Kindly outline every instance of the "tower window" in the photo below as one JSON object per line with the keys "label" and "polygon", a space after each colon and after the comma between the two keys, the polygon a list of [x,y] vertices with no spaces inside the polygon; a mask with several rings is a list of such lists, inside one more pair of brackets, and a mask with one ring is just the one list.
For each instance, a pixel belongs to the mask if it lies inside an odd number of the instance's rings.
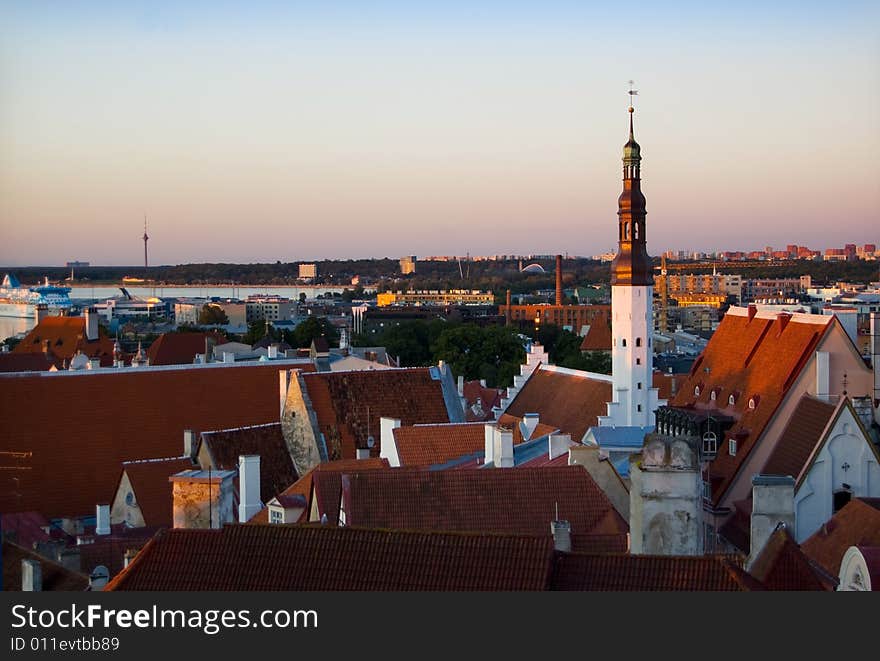
{"label": "tower window", "polygon": [[640,365],[641,363],[641,362],[640,358],[636,358],[636,365]]}
{"label": "tower window", "polygon": [[642,410],[642,406],[643,405],[639,404],[637,406],[637,412],[641,412]]}
{"label": "tower window", "polygon": [[728,402],[731,406],[735,404],[735,397],[732,393],[729,397]]}
{"label": "tower window", "polygon": [[636,347],[641,347],[641,339],[642,338],[638,337],[636,339]]}
{"label": "tower window", "polygon": [[638,382],[637,385],[637,389],[640,390],[642,389],[642,382]]}
{"label": "tower window", "polygon": [[625,347],[627,346],[627,343],[625,338],[623,339],[622,340],[622,346]]}

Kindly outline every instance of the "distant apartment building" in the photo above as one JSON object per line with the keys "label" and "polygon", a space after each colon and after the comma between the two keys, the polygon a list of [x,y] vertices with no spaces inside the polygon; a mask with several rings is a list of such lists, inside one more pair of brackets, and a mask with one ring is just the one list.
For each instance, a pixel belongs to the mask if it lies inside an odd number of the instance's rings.
{"label": "distant apartment building", "polygon": [[179,299],[174,305],[175,325],[198,325],[202,310],[205,305],[210,305],[221,309],[227,316],[229,326],[242,327],[247,324],[246,303],[239,301],[214,301],[204,298],[192,298],[188,299]]}
{"label": "distant apartment building", "polygon": [[499,305],[499,315],[509,319],[510,323],[515,326],[534,325],[555,325],[575,333],[581,336],[585,335],[591,327],[605,325],[610,328],[610,305],[561,305],[539,304]]}
{"label": "distant apartment building", "polygon": [[494,297],[492,293],[478,290],[423,290],[425,291],[395,292],[386,292],[377,294],[377,306],[382,307],[396,305],[441,305],[456,304],[479,305],[490,305],[494,303]]}
{"label": "distant apartment building", "polygon": [[759,279],[748,279],[743,281],[742,303],[745,303],[768,299],[775,299],[795,297],[805,292],[810,285],[809,276],[795,278]]}
{"label": "distant apartment building", "polygon": [[416,256],[408,256],[402,257],[399,261],[401,273],[403,275],[415,274],[416,270]]}
{"label": "distant apartment building", "polygon": [[316,264],[312,263],[303,263],[299,265],[299,278],[306,280],[314,280],[317,276],[317,268]]}
{"label": "distant apartment building", "polygon": [[247,323],[264,320],[272,321],[289,320],[296,312],[296,302],[286,298],[276,297],[260,297],[250,296],[246,302],[246,319]]}
{"label": "distant apartment building", "polygon": [[[667,276],[655,275],[655,292],[661,292],[665,282],[669,296],[679,301],[679,305],[683,305],[682,301],[692,301],[692,305],[709,304],[718,307],[729,296],[734,297],[738,303],[741,299],[743,280],[741,275],[723,274],[688,274],[684,275],[668,274]],[[696,302],[701,300],[701,295],[710,295],[704,302]],[[715,301],[720,297],[720,302],[716,306]]]}

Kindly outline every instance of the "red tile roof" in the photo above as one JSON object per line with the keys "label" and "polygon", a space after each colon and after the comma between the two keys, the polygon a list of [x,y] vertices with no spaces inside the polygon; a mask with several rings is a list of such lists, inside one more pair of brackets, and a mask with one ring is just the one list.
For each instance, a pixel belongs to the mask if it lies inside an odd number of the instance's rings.
{"label": "red tile roof", "polygon": [[21,592],[22,584],[21,568],[23,559],[39,561],[41,567],[42,591],[86,591],[89,586],[89,577],[83,573],[72,571],[59,564],[8,540],[2,540],[2,567],[3,591]]}
{"label": "red tile roof", "polygon": [[586,373],[559,369],[553,370],[542,367],[534,372],[507,408],[506,414],[521,420],[528,413],[538,413],[540,423],[554,428],[571,435],[572,439],[579,442],[585,434],[588,428],[598,424],[598,417],[607,413],[606,403],[612,400],[612,384],[608,381],[587,377]]}
{"label": "red tile roof", "polygon": [[801,544],[802,551],[832,575],[838,576],[841,562],[845,553],[850,546],[880,546],[880,498],[854,498],[839,511],[815,533]]}
{"label": "red tile roof", "polygon": [[[429,471],[413,469],[397,469],[346,474],[342,476],[342,489],[347,525],[381,528],[476,531],[522,534],[549,535],[550,523],[556,517],[569,521],[573,535],[619,535],[625,539],[629,527],[582,466],[564,466],[532,469],[494,469],[459,471]],[[328,487],[316,475],[315,490],[317,495]],[[328,512],[328,520],[333,524],[336,520]]]}
{"label": "red tile roof", "polygon": [[204,432],[200,435],[201,443],[205,444],[211,458],[213,468],[220,470],[237,470],[239,455],[260,455],[260,496],[263,504],[299,479],[279,423],[274,423],[223,430]]}
{"label": "red tile roof", "polygon": [[785,526],[778,526],[749,568],[749,573],[769,590],[798,591],[810,590],[814,591],[833,590],[837,582],[836,576],[830,576],[804,554]]}
{"label": "red tile roof", "polygon": [[485,425],[481,423],[449,423],[445,424],[402,426],[393,431],[401,466],[407,467],[414,466],[426,467],[445,463],[454,459],[485,450]]}
{"label": "red tile roof", "polygon": [[18,490],[0,489],[0,511],[37,510],[49,517],[92,514],[97,503],[110,502],[117,486],[121,462],[151,456],[173,456],[181,452],[184,429],[218,429],[277,421],[279,413],[279,364],[215,365],[180,368],[143,368],[71,373],[67,372],[0,376],[0,451],[31,452],[33,456],[21,462],[31,469],[17,472]]}
{"label": "red tile roof", "polygon": [[329,526],[229,525],[219,530],[170,529],[160,532],[104,590],[201,590],[375,591],[379,590],[408,591],[545,590],[552,552],[551,537],[377,530]]}
{"label": "red tile roof", "polygon": [[217,345],[225,344],[227,340],[222,334],[210,332],[170,332],[161,334],[150,346],[146,352],[150,366],[161,365],[190,364],[194,363],[196,354],[205,354],[209,338]]}
{"label": "red tile roof", "polygon": [[793,413],[790,420],[761,472],[768,475],[788,475],[798,479],[804,469],[808,467],[808,461],[822,438],[822,434],[835,412],[836,406],[806,394],[804,394]]}
{"label": "red tile roof", "polygon": [[[465,413],[467,422],[474,422],[494,420],[493,407],[499,406],[504,390],[485,387],[477,380],[464,382],[463,394],[466,404]],[[480,409],[483,413],[481,416],[477,413]],[[477,400],[479,400],[479,407],[477,407]]]}
{"label": "red tile roof", "polygon": [[[336,486],[335,490],[338,494],[341,489],[341,481],[340,472],[385,469],[389,468],[389,462],[385,459],[374,457],[358,460],[354,459],[346,460],[340,460],[322,463],[305,473],[301,478],[278,494],[282,496],[303,496],[308,506],[301,516],[301,522],[307,522],[313,493],[313,474],[317,471],[329,474],[336,474]],[[260,511],[248,522],[261,523],[268,522],[268,508],[265,507]],[[338,513],[338,497],[336,502],[333,506],[334,518]]]}
{"label": "red tile roof", "polygon": [[370,370],[346,372],[319,372],[302,375],[321,432],[326,440],[329,459],[355,459],[357,448],[367,448],[367,436],[373,436],[376,442],[371,451],[372,456],[379,456],[380,417],[399,418],[404,426],[419,423],[446,423],[450,421],[441,386],[441,381],[433,378],[430,368],[404,368],[406,369]]}
{"label": "red tile roof", "polygon": [[610,352],[612,349],[612,342],[611,321],[610,316],[607,318],[598,318],[590,326],[589,330],[583,339],[580,349],[582,351],[606,351]]}
{"label": "red tile roof", "polygon": [[[782,315],[777,319],[769,319],[758,315],[751,318],[733,307],[723,319],[670,405],[679,408],[706,411],[718,411],[735,419],[712,465],[712,497],[715,504],[723,497],[738,471],[748,458],[783,399],[824,335],[832,325],[834,317],[820,318],[817,323]],[[727,452],[729,438],[736,438],[738,445],[735,457]],[[750,398],[755,398],[757,406],[749,410]],[[711,401],[710,394],[714,390],[717,395],[716,401]],[[728,404],[731,393],[736,398],[733,405]]]}
{"label": "red tile roof", "polygon": [[33,548],[34,544],[50,540],[51,536],[43,529],[50,526],[48,519],[38,512],[21,512],[19,513],[8,513],[0,514],[0,528],[3,538],[18,544],[26,548]]}
{"label": "red tile roof", "polygon": [[80,566],[82,571],[91,574],[99,565],[107,568],[111,577],[123,570],[125,559],[125,553],[130,550],[137,551],[144,547],[156,533],[159,528],[153,527],[130,528],[123,524],[113,525],[111,535],[92,536],[90,543],[78,545],[80,557]]}
{"label": "red tile roof", "polygon": [[62,361],[52,354],[36,353],[19,353],[10,352],[6,353],[0,353],[0,372],[22,372],[47,371],[54,367],[59,370],[62,366]]}
{"label": "red tile roof", "polygon": [[163,459],[130,461],[122,463],[122,472],[126,474],[131,485],[135,500],[143,516],[145,525],[152,527],[170,527],[173,522],[173,497],[168,478],[176,473],[193,468],[193,462],[188,456]]}
{"label": "red tile roof", "polygon": [[619,554],[572,554],[556,554],[551,584],[551,590],[606,591],[745,591],[762,588],[744,572],[734,559],[728,556],[654,556]]}
{"label": "red tile roof", "polygon": [[102,366],[110,366],[113,362],[114,342],[99,328],[99,338],[91,341],[85,340],[85,317],[50,316],[45,318],[31,330],[13,350],[14,354],[44,353],[45,342],[48,342],[48,351],[60,361],[69,360],[79,351],[91,358],[100,358]]}

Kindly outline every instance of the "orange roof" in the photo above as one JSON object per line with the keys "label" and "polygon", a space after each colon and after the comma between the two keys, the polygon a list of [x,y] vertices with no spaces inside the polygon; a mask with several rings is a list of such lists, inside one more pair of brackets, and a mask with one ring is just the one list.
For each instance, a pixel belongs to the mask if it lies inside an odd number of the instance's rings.
{"label": "orange roof", "polygon": [[750,567],[750,574],[769,590],[794,591],[813,590],[811,591],[833,590],[837,582],[836,575],[830,576],[806,556],[785,526],[780,525],[771,535],[764,547],[759,553]]}
{"label": "orange roof", "polygon": [[[467,421],[470,422],[493,420],[494,416],[492,412],[493,407],[498,406],[505,390],[485,387],[477,380],[464,382],[463,394],[466,404],[465,412]],[[483,410],[483,415],[479,415],[475,410],[478,398],[480,401],[480,405],[479,409]]]}
{"label": "orange roof", "polygon": [[24,462],[30,470],[16,471],[17,489],[0,488],[0,511],[36,510],[49,517],[92,514],[97,503],[110,502],[117,486],[121,462],[146,456],[165,457],[181,453],[184,429],[221,429],[277,421],[279,413],[278,374],[285,364],[249,364],[117,369],[75,372],[51,372],[0,375],[0,450],[33,453]]}
{"label": "orange roof", "polygon": [[404,426],[420,423],[450,423],[440,380],[433,378],[431,368],[404,368],[406,369],[370,370],[346,372],[318,372],[302,375],[315,414],[320,432],[324,434],[330,459],[355,459],[357,448],[366,448],[368,435],[376,441],[371,451],[373,456],[379,456],[380,417],[399,418]]}
{"label": "orange roof", "polygon": [[401,466],[429,466],[443,464],[453,459],[485,450],[485,423],[461,423],[403,426],[394,430],[394,437]]}
{"label": "orange roof", "polygon": [[205,354],[207,341],[212,338],[217,346],[228,342],[223,335],[216,333],[194,332],[172,332],[161,334],[150,346],[146,353],[150,365],[193,364],[196,354]]}
{"label": "orange roof", "polygon": [[142,513],[145,525],[149,527],[170,527],[173,522],[173,502],[172,491],[167,479],[176,473],[193,468],[193,461],[188,457],[177,457],[175,458],[123,462],[122,469],[127,476],[131,485],[135,500]]}
{"label": "orange roof", "polygon": [[612,341],[611,322],[610,318],[600,318],[590,325],[589,330],[583,339],[580,349],[582,351],[612,351]]}
{"label": "orange roof", "polygon": [[801,398],[779,440],[761,472],[766,475],[789,475],[798,480],[814,450],[822,438],[822,434],[837,408],[831,404],[804,393]]}
{"label": "orange roof", "polygon": [[815,533],[802,543],[801,547],[806,555],[818,563],[827,571],[836,577],[839,573],[840,565],[844,554],[850,546],[880,546],[880,498],[854,498],[839,511]]}
{"label": "orange roof", "polygon": [[99,328],[99,338],[91,341],[85,340],[85,317],[50,316],[45,318],[30,331],[18,345],[13,349],[13,353],[23,354],[30,353],[44,353],[48,341],[48,351],[60,360],[70,359],[79,351],[91,358],[101,358],[101,366],[110,366],[113,362],[114,342]]}
{"label": "orange roof", "polygon": [[579,442],[589,428],[598,424],[598,416],[607,414],[606,403],[612,399],[612,382],[589,377],[583,372],[542,366],[534,372],[508,407],[505,414],[521,421],[529,413],[538,413],[540,424],[571,435],[572,440]]}
{"label": "orange roof", "polygon": [[[717,504],[727,491],[739,469],[746,461],[783,399],[833,321],[833,317],[816,317],[809,320],[800,315],[781,314],[774,318],[757,315],[749,317],[749,311],[742,308],[732,308],[725,316],[702,354],[695,362],[688,376],[681,384],[670,406],[700,411],[715,411],[735,419],[711,466],[713,503]],[[738,447],[735,456],[729,455],[727,439],[736,438]],[[749,408],[749,399],[755,399],[755,409]],[[734,405],[729,404],[730,395],[734,395]],[[710,399],[713,391],[717,399]]]}

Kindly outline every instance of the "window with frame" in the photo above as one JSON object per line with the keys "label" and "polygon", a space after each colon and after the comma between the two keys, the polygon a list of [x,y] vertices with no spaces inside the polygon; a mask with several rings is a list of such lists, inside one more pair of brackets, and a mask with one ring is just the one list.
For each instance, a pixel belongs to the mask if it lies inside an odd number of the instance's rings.
{"label": "window with frame", "polygon": [[737,441],[734,439],[729,439],[729,444],[728,451],[730,456],[736,456],[737,450]]}
{"label": "window with frame", "polygon": [[275,508],[270,508],[270,523],[276,524],[280,524],[284,522],[283,519],[283,512]]}

